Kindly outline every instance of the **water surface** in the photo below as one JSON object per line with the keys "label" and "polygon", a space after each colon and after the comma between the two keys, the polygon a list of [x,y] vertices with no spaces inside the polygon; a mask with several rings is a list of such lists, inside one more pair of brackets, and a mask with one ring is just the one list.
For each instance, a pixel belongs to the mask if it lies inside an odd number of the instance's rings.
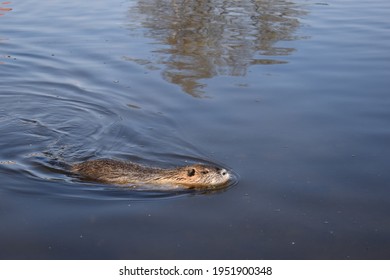
{"label": "water surface", "polygon": [[[389,109],[390,39],[389,2],[384,0],[364,1],[213,1],[85,1],[81,2],[58,0],[48,2],[26,1],[0,2],[0,221],[0,258],[5,259],[388,259],[390,242],[389,203],[390,113]],[[239,176],[238,183],[224,191],[214,193],[149,191],[79,181],[53,162],[73,162],[102,157],[116,158],[167,167],[196,162],[211,162],[232,168]]]}

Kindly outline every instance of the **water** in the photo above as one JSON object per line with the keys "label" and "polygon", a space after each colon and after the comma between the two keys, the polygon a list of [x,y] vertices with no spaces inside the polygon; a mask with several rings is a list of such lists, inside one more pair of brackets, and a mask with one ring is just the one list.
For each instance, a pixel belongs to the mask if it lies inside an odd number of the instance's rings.
{"label": "water", "polygon": [[[0,179],[0,259],[358,259],[390,259],[390,225],[389,124],[390,26],[388,1],[260,1],[110,1],[72,1],[56,0],[48,2],[26,1],[0,2]],[[193,162],[211,162],[232,168],[239,176],[238,183],[224,191],[215,193],[147,191],[81,182],[51,162],[55,161],[72,162],[101,157],[119,158],[168,167]]]}

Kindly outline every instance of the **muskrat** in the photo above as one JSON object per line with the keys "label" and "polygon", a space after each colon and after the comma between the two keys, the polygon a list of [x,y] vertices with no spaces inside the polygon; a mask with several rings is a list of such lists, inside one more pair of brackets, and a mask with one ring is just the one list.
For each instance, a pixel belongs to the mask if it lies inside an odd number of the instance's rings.
{"label": "muskrat", "polygon": [[150,167],[131,162],[109,159],[98,159],[96,160],[91,160],[75,164],[71,166],[71,171],[87,179],[94,180],[105,183],[114,184],[137,184],[175,186],[179,186],[190,189],[201,189],[216,188],[224,186],[228,183],[231,178],[230,173],[225,169],[210,165],[196,164],[167,169],[154,167]]}

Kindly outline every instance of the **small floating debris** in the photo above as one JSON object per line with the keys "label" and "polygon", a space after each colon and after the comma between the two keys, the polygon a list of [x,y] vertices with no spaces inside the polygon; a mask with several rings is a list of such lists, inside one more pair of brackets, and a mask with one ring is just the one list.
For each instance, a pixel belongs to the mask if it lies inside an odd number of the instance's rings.
{"label": "small floating debris", "polygon": [[132,104],[130,104],[130,103],[126,105],[130,108],[136,109],[140,109],[142,108],[136,105]]}
{"label": "small floating debris", "polygon": [[3,161],[0,161],[0,164],[3,165],[12,165],[16,164],[16,162],[11,160],[7,160]]}

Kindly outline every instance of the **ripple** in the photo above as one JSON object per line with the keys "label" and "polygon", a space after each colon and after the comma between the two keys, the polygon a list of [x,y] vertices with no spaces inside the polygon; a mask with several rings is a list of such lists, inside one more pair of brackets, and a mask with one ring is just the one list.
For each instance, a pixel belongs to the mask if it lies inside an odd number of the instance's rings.
{"label": "ripple", "polygon": [[[0,145],[1,152],[0,159],[2,173],[17,180],[26,180],[25,184],[11,184],[6,187],[9,191],[74,198],[109,200],[117,199],[134,200],[163,199],[191,195],[216,193],[224,190],[203,191],[169,190],[152,186],[145,188],[118,187],[80,181],[67,171],[68,164],[92,158],[107,157],[117,157],[146,164],[167,167],[194,163],[215,164],[198,149],[182,138],[179,133],[173,133],[174,122],[166,117],[143,109],[133,110],[126,105],[122,106],[108,104],[106,100],[92,99],[93,93],[70,84],[49,82],[26,82],[19,85],[19,91],[6,90],[0,93],[2,104],[0,108],[0,132],[4,140]],[[228,188],[237,183],[237,176],[233,176]],[[50,93],[51,88],[56,88],[61,96]],[[145,123],[150,124],[156,122],[152,127],[145,127]],[[219,165],[229,170],[226,166]]]}

